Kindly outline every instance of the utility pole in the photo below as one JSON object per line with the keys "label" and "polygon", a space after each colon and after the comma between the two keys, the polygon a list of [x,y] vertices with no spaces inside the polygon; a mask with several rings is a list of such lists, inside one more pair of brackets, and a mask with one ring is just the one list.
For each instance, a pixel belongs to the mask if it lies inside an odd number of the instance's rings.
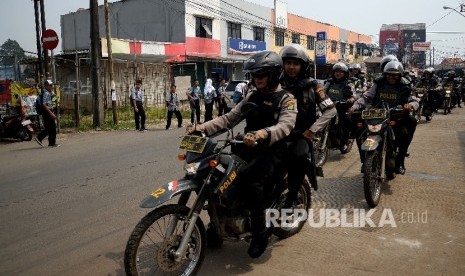
{"label": "utility pole", "polygon": [[434,66],[434,46],[433,48],[433,68]]}
{"label": "utility pole", "polygon": [[38,62],[39,78],[38,82],[39,84],[43,82],[43,73],[44,75],[43,65],[42,52],[41,39],[40,41],[41,35],[40,30],[39,13],[38,0],[34,0],[35,21],[36,27],[36,36],[37,50]]}
{"label": "utility pole", "polygon": [[92,81],[93,108],[93,127],[100,127],[102,123],[101,118],[102,118],[100,110],[100,106],[99,79],[99,33],[98,0],[90,0],[90,29],[91,51],[91,61],[92,67],[91,71]]}
{"label": "utility pole", "polygon": [[[41,22],[42,34],[44,34],[46,30],[45,11],[44,4],[44,0],[39,0],[40,2],[40,6]],[[47,49],[43,49],[44,63],[44,78],[47,79],[51,76],[49,76],[49,72],[48,59],[49,61],[48,55],[48,51]]]}
{"label": "utility pole", "polygon": [[112,52],[111,33],[109,15],[109,11],[108,0],[104,0],[105,12],[106,31],[107,47],[108,54],[109,72],[110,84],[111,96],[112,104],[113,118],[113,122],[116,126],[118,123],[117,113],[116,94],[113,66]]}

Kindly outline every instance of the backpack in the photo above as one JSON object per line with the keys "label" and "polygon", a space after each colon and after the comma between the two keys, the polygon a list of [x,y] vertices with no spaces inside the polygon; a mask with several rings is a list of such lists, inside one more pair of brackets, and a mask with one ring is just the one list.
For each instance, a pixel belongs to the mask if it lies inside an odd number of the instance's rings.
{"label": "backpack", "polygon": [[39,115],[43,115],[44,111],[43,104],[43,93],[41,93],[36,99],[35,103],[34,106],[35,104],[36,113]]}

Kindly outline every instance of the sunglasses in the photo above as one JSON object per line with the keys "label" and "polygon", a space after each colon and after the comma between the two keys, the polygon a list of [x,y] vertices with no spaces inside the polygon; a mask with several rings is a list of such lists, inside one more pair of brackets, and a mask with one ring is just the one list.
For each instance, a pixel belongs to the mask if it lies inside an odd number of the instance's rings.
{"label": "sunglasses", "polygon": [[268,77],[266,76],[269,74],[265,73],[260,74],[254,73],[250,76],[252,76],[252,78],[261,79],[266,78],[264,77]]}

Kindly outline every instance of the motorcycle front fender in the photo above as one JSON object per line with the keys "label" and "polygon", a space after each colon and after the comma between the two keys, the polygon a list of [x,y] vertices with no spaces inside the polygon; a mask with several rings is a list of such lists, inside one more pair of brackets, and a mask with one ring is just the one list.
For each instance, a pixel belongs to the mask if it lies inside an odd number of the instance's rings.
{"label": "motorcycle front fender", "polygon": [[382,140],[380,135],[371,135],[367,137],[367,138],[363,143],[361,146],[361,150],[366,151],[372,151],[376,150]]}
{"label": "motorcycle front fender", "polygon": [[145,198],[140,204],[140,208],[153,208],[159,206],[167,201],[180,194],[197,190],[198,186],[193,180],[185,179],[181,179],[179,180],[175,180],[163,185],[157,189],[150,195]]}

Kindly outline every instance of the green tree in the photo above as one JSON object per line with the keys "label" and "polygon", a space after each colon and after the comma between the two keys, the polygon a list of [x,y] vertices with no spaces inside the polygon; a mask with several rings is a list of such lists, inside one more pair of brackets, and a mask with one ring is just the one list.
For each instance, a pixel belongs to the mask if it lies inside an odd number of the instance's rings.
{"label": "green tree", "polygon": [[3,43],[0,47],[0,64],[6,66],[15,64],[15,55],[16,57],[17,62],[18,62],[27,57],[26,56],[24,52],[24,51],[17,41],[9,39],[7,41]]}

